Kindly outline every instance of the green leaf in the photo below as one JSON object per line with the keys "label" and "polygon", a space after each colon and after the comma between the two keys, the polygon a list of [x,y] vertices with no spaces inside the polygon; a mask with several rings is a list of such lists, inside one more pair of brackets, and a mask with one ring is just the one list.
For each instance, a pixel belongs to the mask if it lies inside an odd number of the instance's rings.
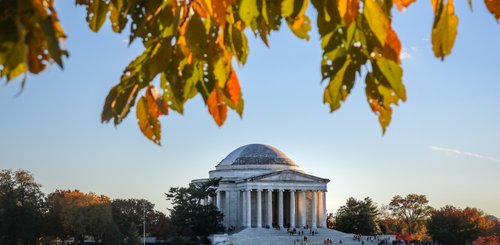
{"label": "green leaf", "polygon": [[458,17],[455,15],[454,10],[453,0],[448,0],[448,4],[444,4],[443,0],[439,0],[437,4],[436,13],[432,31],[432,40],[433,50],[436,57],[439,57],[443,60],[445,56],[450,54],[454,44],[457,33],[458,21]]}
{"label": "green leaf", "polygon": [[90,29],[95,32],[98,32],[101,27],[105,21],[108,10],[108,5],[107,1],[103,0],[94,0],[88,5],[87,10],[87,15],[86,19],[88,23]]}
{"label": "green leaf", "polygon": [[124,82],[113,87],[108,94],[103,109],[101,116],[101,122],[108,122],[113,118],[115,126],[121,123],[123,119],[127,116],[134,104],[138,93],[141,88],[138,83],[131,83],[125,84]]}
{"label": "green leaf", "polygon": [[203,56],[206,52],[207,48],[207,39],[206,30],[204,25],[199,16],[196,14],[192,16],[187,25],[185,34],[186,38],[186,42],[189,49],[195,56],[199,58],[203,58]]}
{"label": "green leaf", "polygon": [[257,4],[257,0],[242,0],[240,3],[239,10],[239,14],[242,21],[248,26],[250,26],[254,18],[258,17],[259,16],[259,12]]}
{"label": "green leaf", "polygon": [[248,42],[246,36],[243,31],[242,31],[233,25],[228,26],[228,34],[230,35],[227,35],[230,46],[232,49],[233,53],[236,57],[237,61],[241,64],[245,64],[248,54]]}
{"label": "green leaf", "polygon": [[41,22],[41,28],[46,39],[48,51],[52,59],[63,69],[62,55],[66,53],[61,50],[59,44],[59,40],[57,36],[57,34],[54,28],[51,18],[47,18]]}
{"label": "green leaf", "polygon": [[381,57],[376,60],[376,67],[380,70],[382,77],[378,76],[377,79],[382,78],[379,80],[385,80],[398,96],[404,101],[406,100],[406,92],[402,80],[403,69],[395,62],[391,60],[387,59],[383,57]]}
{"label": "green leaf", "polygon": [[342,98],[341,90],[345,78],[346,72],[352,60],[346,59],[341,68],[334,73],[333,76],[324,91],[324,97],[323,102],[330,104],[330,113],[340,108],[340,102]]}
{"label": "green leaf", "polygon": [[375,36],[382,46],[384,45],[387,37],[387,33],[389,28],[389,21],[386,15],[383,11],[379,3],[374,0],[365,0],[363,12],[364,16],[370,27]]}

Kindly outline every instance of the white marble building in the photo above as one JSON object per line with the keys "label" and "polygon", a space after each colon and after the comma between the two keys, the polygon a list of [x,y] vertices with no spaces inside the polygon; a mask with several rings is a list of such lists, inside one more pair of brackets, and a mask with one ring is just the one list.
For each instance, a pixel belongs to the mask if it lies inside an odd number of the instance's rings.
{"label": "white marble building", "polygon": [[[226,227],[232,226],[239,227],[253,227],[257,228],[276,225],[283,227],[303,227],[307,225],[313,228],[319,228],[326,227],[326,193],[329,180],[307,174],[303,169],[279,150],[269,145],[251,144],[240,147],[232,152],[216,166],[215,170],[209,172],[209,178],[221,178],[216,198],[212,200],[224,214],[224,223]],[[193,183],[205,181],[208,179],[192,180]]]}

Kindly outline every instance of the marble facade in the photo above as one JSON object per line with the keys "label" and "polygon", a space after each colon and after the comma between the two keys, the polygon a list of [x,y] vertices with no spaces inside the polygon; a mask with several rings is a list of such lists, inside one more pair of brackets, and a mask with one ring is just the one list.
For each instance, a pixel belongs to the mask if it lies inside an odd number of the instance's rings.
{"label": "marble facade", "polygon": [[[307,174],[294,162],[279,150],[271,146],[259,144],[252,144],[238,148],[232,152],[216,166],[215,170],[209,172],[209,178],[221,178],[217,192],[217,196],[208,202],[216,205],[224,214],[224,223],[226,227],[232,226],[239,227],[252,227],[256,228],[277,226],[284,227],[301,227],[308,226],[314,228],[326,227],[326,196],[328,179],[318,177]],[[191,181],[194,183],[204,181],[208,179],[199,179]]]}

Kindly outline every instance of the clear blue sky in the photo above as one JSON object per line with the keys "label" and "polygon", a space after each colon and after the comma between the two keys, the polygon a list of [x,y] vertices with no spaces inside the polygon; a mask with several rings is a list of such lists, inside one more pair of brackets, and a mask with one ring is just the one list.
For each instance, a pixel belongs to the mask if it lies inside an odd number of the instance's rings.
{"label": "clear blue sky", "polygon": [[[27,169],[32,171],[46,194],[58,189],[78,189],[107,195],[113,198],[146,198],[155,203],[158,210],[165,211],[169,205],[163,195],[170,187],[187,185],[191,179],[206,177],[219,161],[239,146],[251,143],[266,143],[279,148],[303,167],[308,173],[331,179],[327,200],[328,213],[334,211],[350,196],[358,198],[369,196],[381,204],[387,204],[393,195],[413,193],[426,194],[434,207],[450,204],[460,207],[473,206],[500,217],[500,27],[481,1],[474,1],[474,12],[470,12],[465,1],[457,1],[456,9],[460,19],[458,35],[452,55],[443,62],[433,57],[429,39],[432,23],[432,11],[428,1],[418,1],[403,13],[395,13],[394,24],[406,53],[403,65],[408,101],[395,109],[392,123],[383,137],[376,117],[370,110],[364,94],[364,85],[359,78],[353,92],[339,111],[331,114],[322,102],[323,87],[320,83],[320,46],[314,25],[309,43],[294,37],[285,25],[280,32],[273,33],[270,40],[271,48],[266,48],[260,40],[250,37],[250,54],[247,65],[237,69],[246,102],[243,121],[232,111],[222,129],[216,126],[199,97],[187,103],[184,117],[173,113],[163,120],[163,146],[159,147],[144,138],[136,125],[135,112],[118,127],[100,123],[101,109],[109,89],[118,81],[123,69],[143,49],[138,44],[128,47],[124,40],[128,36],[111,33],[109,23],[97,35],[86,27],[84,8],[74,6],[74,1],[56,1],[61,21],[69,37],[66,44],[71,56],[65,62],[64,72],[54,65],[40,76],[29,76],[24,92],[18,98],[19,82],[0,87],[0,168]],[[314,20],[314,11],[308,11]]]}

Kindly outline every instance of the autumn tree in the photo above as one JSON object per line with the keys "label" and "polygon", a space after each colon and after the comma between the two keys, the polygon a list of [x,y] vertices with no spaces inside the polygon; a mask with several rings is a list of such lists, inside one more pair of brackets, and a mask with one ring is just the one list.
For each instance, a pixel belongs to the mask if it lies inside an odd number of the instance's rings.
{"label": "autumn tree", "polygon": [[173,206],[170,210],[170,219],[174,229],[173,233],[177,236],[190,237],[196,238],[198,236],[204,237],[219,232],[224,231],[224,226],[222,225],[223,215],[214,205],[205,205],[200,202],[208,196],[214,197],[220,179],[211,179],[208,181],[203,183],[191,184],[187,187],[172,187],[166,195],[167,200],[171,201]]}
{"label": "autumn tree", "polygon": [[475,240],[481,235],[485,237],[484,239],[479,239],[478,243],[482,240],[492,239],[487,237],[494,237],[498,235],[494,230],[495,227],[498,221],[495,219],[490,219],[479,210],[475,208],[469,208],[461,209],[448,205],[432,212],[427,227],[428,233],[432,236],[433,240],[437,241],[441,244],[464,244],[467,242],[471,242]]}
{"label": "autumn tree", "polygon": [[41,235],[44,215],[46,213],[45,196],[40,189],[41,185],[35,182],[33,175],[29,171],[20,169],[15,171],[8,169],[0,171],[0,244],[34,244]]}
{"label": "autumn tree", "polygon": [[97,240],[104,238],[107,232],[113,232],[113,224],[111,208],[111,201],[107,196],[101,195],[97,195],[91,192],[89,193],[84,193],[77,190],[57,190],[50,194],[48,199],[53,211],[59,219],[66,234],[76,236],[82,239],[84,235],[91,235]]}
{"label": "autumn tree", "polygon": [[381,205],[379,208],[379,213],[378,220],[377,220],[380,230],[382,234],[401,234],[403,229],[403,225],[402,224],[399,220],[390,210],[389,206],[387,205]]}
{"label": "autumn tree", "polygon": [[349,233],[368,235],[373,235],[379,233],[379,228],[377,224],[378,209],[374,202],[368,196],[363,200],[358,200],[352,197],[346,201],[346,204],[340,207],[335,215],[333,224],[333,228],[337,230]]}
{"label": "autumn tree", "polygon": [[413,194],[408,194],[405,198],[398,195],[394,196],[389,204],[389,208],[398,219],[402,222],[403,226],[403,233],[409,234],[414,239],[414,235],[425,229],[425,222],[431,214],[432,207],[428,205],[429,201],[425,195]]}
{"label": "autumn tree", "polygon": [[[91,31],[98,32],[108,17],[113,31],[119,33],[129,26],[129,42],[141,41],[145,50],[125,68],[118,84],[111,89],[105,101],[101,117],[102,122],[121,123],[135,105],[139,127],[145,136],[160,145],[161,135],[160,116],[168,114],[170,110],[183,114],[184,104],[198,94],[202,97],[217,125],[222,126],[227,116],[228,107],[242,116],[244,104],[238,78],[232,64],[244,65],[249,54],[247,34],[252,33],[268,46],[270,34],[285,25],[299,38],[308,40],[312,21],[306,14],[310,0],[94,0],[75,0],[76,4],[87,8],[86,20]],[[329,105],[331,111],[337,110],[345,102],[353,87],[356,79],[364,78],[366,96],[369,106],[376,115],[384,132],[391,121],[393,106],[407,99],[400,57],[402,45],[392,24],[393,6],[400,12],[416,0],[311,0],[312,4],[317,12],[316,22],[321,39],[322,56],[320,60],[322,78],[326,81],[323,96],[324,103]],[[37,74],[45,70],[51,62],[63,67],[63,58],[69,56],[62,44],[67,38],[57,16],[53,0],[20,0],[0,2],[0,76],[8,82],[24,74],[22,82],[24,87],[27,72]],[[431,0],[434,13],[431,43],[435,56],[442,59],[451,53],[457,33],[458,20],[453,0]],[[495,19],[500,19],[500,3],[496,0],[483,0]],[[152,83],[158,77],[160,86],[159,90]]]}

